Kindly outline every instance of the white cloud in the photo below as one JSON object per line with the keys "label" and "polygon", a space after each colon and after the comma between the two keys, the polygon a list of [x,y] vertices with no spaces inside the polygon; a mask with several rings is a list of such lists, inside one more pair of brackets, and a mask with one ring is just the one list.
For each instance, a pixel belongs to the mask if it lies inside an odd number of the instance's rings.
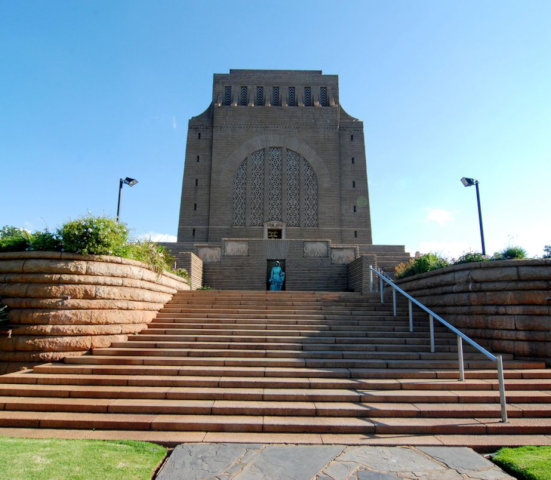
{"label": "white cloud", "polygon": [[448,211],[436,208],[429,210],[425,219],[428,222],[435,222],[442,226],[446,225],[448,223],[454,219],[452,213]]}
{"label": "white cloud", "polygon": [[167,234],[155,232],[146,232],[146,233],[134,235],[135,240],[148,240],[156,242],[176,242],[178,238],[174,235]]}

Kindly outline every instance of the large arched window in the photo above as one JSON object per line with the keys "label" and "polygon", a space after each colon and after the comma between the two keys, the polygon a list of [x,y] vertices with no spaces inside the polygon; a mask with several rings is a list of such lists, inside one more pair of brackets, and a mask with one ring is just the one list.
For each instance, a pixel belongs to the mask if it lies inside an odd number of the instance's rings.
{"label": "large arched window", "polygon": [[232,188],[233,196],[233,215],[232,222],[234,226],[260,226],[269,221],[282,221],[289,227],[318,227],[318,185],[316,173],[308,161],[296,152],[282,147],[268,147],[254,152],[242,161],[234,175]]}

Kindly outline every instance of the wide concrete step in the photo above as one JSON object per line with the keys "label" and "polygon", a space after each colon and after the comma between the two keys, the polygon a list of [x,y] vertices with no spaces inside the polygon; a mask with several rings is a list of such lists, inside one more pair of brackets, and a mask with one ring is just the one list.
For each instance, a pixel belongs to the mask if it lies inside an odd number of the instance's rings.
{"label": "wide concrete step", "polygon": [[[428,341],[414,344],[394,343],[386,343],[338,344],[320,343],[322,344],[302,343],[269,343],[209,342],[163,341],[163,337],[158,337],[158,341],[140,341],[142,337],[135,335],[136,340],[131,340],[124,342],[113,342],[110,348],[117,350],[121,348],[134,349],[189,349],[204,350],[208,349],[223,350],[282,350],[312,352],[312,351],[337,352],[371,352],[375,351],[386,352],[427,352],[430,346]],[[457,348],[455,342],[451,344],[438,344],[438,352],[456,352]],[[475,349],[471,347],[463,349],[466,353],[470,352],[475,353]],[[99,351],[95,348],[94,353]]]}
{"label": "wide concrete step", "polygon": [[[130,356],[205,357],[211,357],[215,358],[222,357],[258,358],[301,359],[337,359],[341,360],[352,359],[357,360],[383,359],[394,360],[404,359],[415,360],[432,360],[436,359],[457,360],[457,353],[453,352],[426,353],[413,351],[350,351],[336,350],[332,351],[320,350],[305,351],[300,349],[273,350],[269,349],[252,349],[180,348],[166,348],[158,346],[151,348],[130,345],[125,347],[95,348],[92,354],[107,356]],[[464,353],[464,360],[480,360],[484,358],[478,353]],[[513,355],[509,355],[503,359],[511,359]]]}
{"label": "wide concrete step", "polygon": [[[457,403],[443,406],[439,403],[430,403],[396,402],[382,405],[376,402],[341,402],[301,400],[293,401],[264,401],[200,399],[174,399],[104,398],[26,397],[0,396],[0,404],[5,411],[76,412],[115,414],[167,414],[190,415],[254,415],[349,417],[367,417],[371,418],[390,417],[413,418],[457,418],[482,417],[501,418],[501,409],[499,403]],[[532,418],[536,417],[551,418],[551,404],[547,403],[509,404],[507,415],[511,418]]]}
{"label": "wide concrete step", "polygon": [[[165,366],[175,366],[179,367],[198,366],[211,367],[218,366],[249,367],[253,368],[272,367],[317,368],[325,369],[329,371],[343,369],[390,368],[398,368],[425,369],[429,368],[448,369],[458,368],[458,361],[446,357],[441,359],[438,354],[430,354],[431,358],[427,360],[403,359],[348,359],[284,358],[224,357],[175,357],[147,356],[143,357],[135,356],[115,356],[97,355],[74,357],[66,357],[65,362],[70,364],[105,365],[119,366],[124,365]],[[485,360],[466,360],[464,364],[466,369],[490,368],[495,364]],[[509,361],[505,364],[510,368],[533,368],[537,368],[537,363],[532,364],[525,362]]]}
{"label": "wide concrete step", "polygon": [[393,434],[468,434],[472,435],[489,434],[547,434],[551,426],[551,419],[531,418],[512,418],[509,423],[501,423],[498,418],[488,417],[444,418],[427,418],[381,417],[374,421],[364,418],[342,416],[338,417],[225,415],[135,414],[114,413],[108,415],[101,413],[14,411],[0,411],[0,424],[4,427],[98,429],[173,431],[241,432],[324,433]]}

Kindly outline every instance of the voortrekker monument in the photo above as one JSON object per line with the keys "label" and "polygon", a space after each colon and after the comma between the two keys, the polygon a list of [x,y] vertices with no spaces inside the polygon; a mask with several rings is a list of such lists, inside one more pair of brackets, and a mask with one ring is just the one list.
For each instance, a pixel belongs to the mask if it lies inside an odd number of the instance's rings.
{"label": "voortrekker monument", "polygon": [[320,71],[265,70],[230,70],[229,74],[214,74],[212,101],[204,113],[190,119],[189,124],[177,243],[165,244],[174,252],[193,252],[203,260],[204,283],[214,288],[251,289],[267,289],[268,275],[277,259],[286,273],[285,288],[289,290],[349,290],[347,266],[362,255],[372,255],[371,260],[383,267],[391,267],[409,257],[402,246],[373,245],[363,126],[362,122],[346,113],[339,102],[338,75],[325,75]]}

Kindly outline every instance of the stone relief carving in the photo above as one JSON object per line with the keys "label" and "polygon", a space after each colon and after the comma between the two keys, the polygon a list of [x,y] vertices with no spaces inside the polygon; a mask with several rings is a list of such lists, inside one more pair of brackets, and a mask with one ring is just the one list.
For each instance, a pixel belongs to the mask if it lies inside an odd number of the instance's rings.
{"label": "stone relief carving", "polygon": [[355,260],[357,255],[356,254],[356,247],[351,247],[337,248],[333,247],[331,250],[331,262],[334,264],[347,264]]}
{"label": "stone relief carving", "polygon": [[228,256],[248,256],[248,248],[249,244],[245,241],[224,241],[224,254]]}
{"label": "stone relief carving", "polygon": [[305,241],[304,244],[304,257],[328,257],[328,242],[322,241]]}

